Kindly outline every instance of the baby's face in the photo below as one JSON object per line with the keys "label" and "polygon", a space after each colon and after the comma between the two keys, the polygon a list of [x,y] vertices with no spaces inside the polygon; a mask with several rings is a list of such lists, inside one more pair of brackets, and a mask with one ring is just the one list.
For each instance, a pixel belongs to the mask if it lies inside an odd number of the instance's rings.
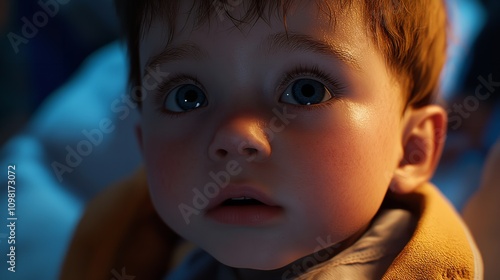
{"label": "baby's face", "polygon": [[[175,34],[173,41],[165,48],[167,30],[160,21],[156,21],[141,44],[142,70],[168,72],[161,86],[146,92],[139,131],[152,199],[159,214],[172,229],[200,246],[220,261],[230,266],[259,269],[276,269],[313,252],[321,245],[318,240],[328,241],[331,245],[343,241],[364,228],[374,216],[379,208],[401,157],[402,117],[403,103],[401,90],[372,41],[358,11],[340,12],[335,29],[312,0],[291,9],[287,17],[289,35],[287,39],[281,18],[273,17],[269,25],[261,20],[240,32],[227,17],[222,21],[217,14],[210,23],[192,31],[192,21],[181,15],[189,5],[182,8],[177,24],[183,31]],[[235,14],[242,7],[235,7]]]}

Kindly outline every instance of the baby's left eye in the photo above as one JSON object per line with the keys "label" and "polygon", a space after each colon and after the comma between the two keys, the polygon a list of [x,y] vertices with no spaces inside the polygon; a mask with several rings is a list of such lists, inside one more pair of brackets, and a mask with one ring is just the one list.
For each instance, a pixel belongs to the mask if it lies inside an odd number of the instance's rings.
{"label": "baby's left eye", "polygon": [[172,90],[167,96],[164,102],[164,107],[167,111],[174,112],[185,112],[193,110],[207,105],[207,99],[205,94],[202,89],[195,85],[191,84],[186,84],[177,87]]}
{"label": "baby's left eye", "polygon": [[331,92],[327,89],[325,85],[318,81],[311,79],[298,79],[288,86],[283,94],[280,99],[281,102],[299,105],[311,105],[320,103],[329,100],[334,97]]}

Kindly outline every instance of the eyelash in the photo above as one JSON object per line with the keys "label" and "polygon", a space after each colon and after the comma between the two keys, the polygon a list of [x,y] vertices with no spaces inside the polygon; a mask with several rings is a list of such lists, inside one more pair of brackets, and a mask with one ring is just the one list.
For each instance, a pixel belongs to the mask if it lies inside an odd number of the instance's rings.
{"label": "eyelash", "polygon": [[[339,99],[342,94],[344,87],[335,79],[322,70],[316,65],[311,67],[302,65],[299,65],[286,73],[281,80],[281,81],[275,91],[279,93],[278,102],[282,93],[287,89],[294,80],[305,77],[310,77],[318,79],[321,83],[326,82],[325,87],[329,90],[333,97],[329,101],[307,106],[302,105],[286,104],[286,106],[292,106],[307,110],[312,110],[331,105],[331,101]],[[163,115],[167,115],[171,117],[179,117],[187,112],[173,112],[165,110],[164,105],[166,95],[175,88],[183,84],[194,84],[202,89],[205,93],[207,92],[199,81],[197,77],[185,74],[176,74],[175,76],[160,84],[155,92],[154,97],[155,104],[158,104],[158,111]]]}
{"label": "eyelash", "polygon": [[281,95],[291,84],[293,82],[298,79],[307,77],[311,77],[316,79],[320,82],[324,83],[325,87],[329,90],[333,97],[328,101],[312,105],[306,106],[302,105],[286,104],[286,106],[292,106],[307,110],[311,110],[320,108],[324,106],[328,106],[332,104],[331,100],[332,101],[340,99],[342,93],[345,88],[339,81],[333,78],[328,74],[322,70],[316,65],[312,66],[299,65],[294,68],[286,73],[277,87],[276,92],[279,92],[278,101]]}
{"label": "eyelash", "polygon": [[155,92],[154,97],[154,104],[157,104],[157,108],[158,112],[162,115],[166,115],[170,117],[179,117],[188,112],[173,112],[169,111],[164,108],[165,99],[170,92],[177,87],[184,84],[193,84],[197,86],[205,92],[206,92],[205,88],[201,84],[196,76],[192,76],[187,74],[176,74],[171,78],[160,84]]}

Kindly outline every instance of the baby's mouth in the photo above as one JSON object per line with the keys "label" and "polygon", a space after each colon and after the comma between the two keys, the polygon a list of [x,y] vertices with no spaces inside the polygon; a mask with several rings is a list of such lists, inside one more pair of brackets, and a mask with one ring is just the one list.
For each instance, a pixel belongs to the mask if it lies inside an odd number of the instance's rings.
{"label": "baby's mouth", "polygon": [[276,204],[271,198],[255,189],[250,187],[229,186],[221,192],[219,196],[212,201],[212,205],[207,209],[206,216],[210,219],[221,224],[240,226],[259,226],[271,223],[284,214],[284,208]]}
{"label": "baby's mouth", "polygon": [[224,201],[221,205],[222,206],[240,206],[259,205],[266,205],[260,201],[259,200],[248,197],[243,196],[241,197],[237,197],[228,199]]}

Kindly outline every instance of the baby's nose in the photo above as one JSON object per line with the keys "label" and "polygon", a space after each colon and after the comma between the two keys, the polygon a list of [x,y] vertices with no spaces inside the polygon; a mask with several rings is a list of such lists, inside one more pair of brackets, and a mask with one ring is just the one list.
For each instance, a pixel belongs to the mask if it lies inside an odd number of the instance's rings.
{"label": "baby's nose", "polygon": [[231,159],[244,159],[248,162],[257,161],[257,162],[266,160],[271,155],[271,147],[264,130],[257,120],[246,118],[237,118],[221,124],[216,130],[209,146],[209,156],[212,160],[217,161]]}

